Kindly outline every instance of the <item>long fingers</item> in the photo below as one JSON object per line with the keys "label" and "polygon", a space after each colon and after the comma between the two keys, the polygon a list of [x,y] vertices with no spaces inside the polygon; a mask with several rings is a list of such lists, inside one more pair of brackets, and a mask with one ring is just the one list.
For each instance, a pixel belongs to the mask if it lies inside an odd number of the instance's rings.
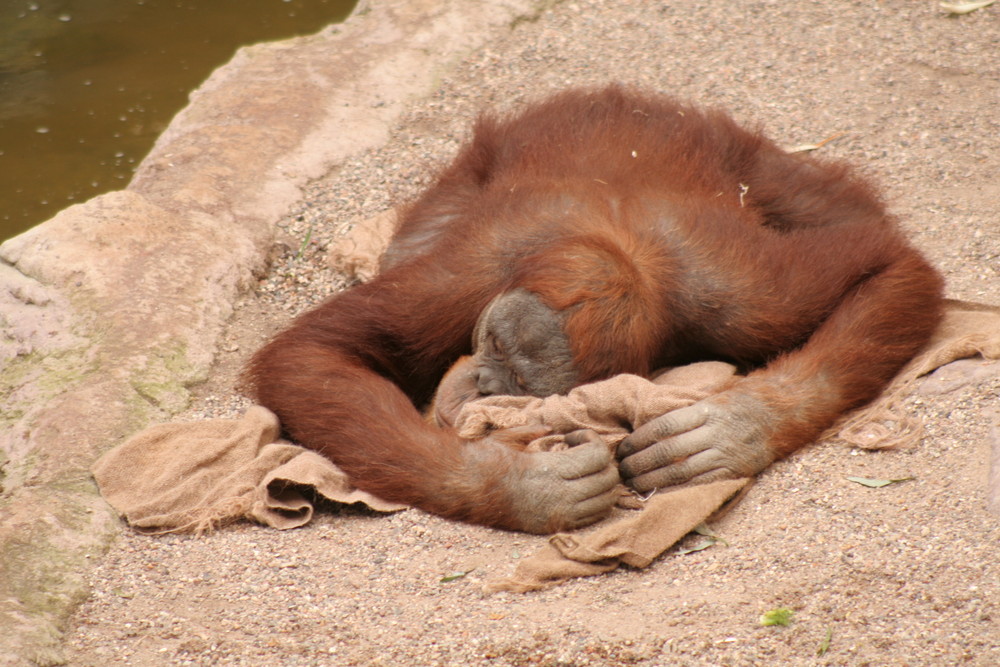
{"label": "long fingers", "polygon": [[623,476],[630,487],[642,493],[656,489],[679,485],[699,484],[726,478],[732,476],[731,472],[722,466],[724,462],[720,453],[715,450],[702,451],[674,464],[652,469],[631,478],[623,472]]}
{"label": "long fingers", "polygon": [[685,462],[713,446],[701,431],[690,431],[655,443],[621,460],[619,465],[622,476],[627,479],[636,477],[653,470],[667,466],[674,467],[682,464],[677,461]]}
{"label": "long fingers", "polygon": [[614,482],[609,490],[580,502],[574,508],[574,516],[567,521],[565,529],[575,529],[589,525],[606,517],[612,510],[619,496],[619,490],[616,474]]}
{"label": "long fingers", "polygon": [[603,440],[598,437],[594,439],[589,439],[583,444],[578,445],[564,451],[539,453],[535,456],[547,458],[546,463],[552,467],[563,480],[575,480],[610,470],[617,479],[618,473],[614,461],[613,455]]}
{"label": "long fingers", "polygon": [[639,427],[619,444],[617,451],[617,458],[622,459],[628,457],[639,451],[646,449],[651,445],[667,438],[693,430],[705,424],[708,420],[710,411],[707,407],[701,404],[695,404],[690,406],[674,410]]}

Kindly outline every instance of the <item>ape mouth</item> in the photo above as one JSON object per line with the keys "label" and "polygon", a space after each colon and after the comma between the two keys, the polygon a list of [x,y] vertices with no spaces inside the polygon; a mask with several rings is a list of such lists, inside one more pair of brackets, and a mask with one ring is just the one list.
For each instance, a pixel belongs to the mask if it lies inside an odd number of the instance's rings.
{"label": "ape mouth", "polygon": [[464,405],[469,402],[486,396],[479,391],[476,363],[472,356],[464,356],[459,358],[445,374],[439,384],[431,403],[426,412],[426,418],[440,427],[454,429],[459,413]]}

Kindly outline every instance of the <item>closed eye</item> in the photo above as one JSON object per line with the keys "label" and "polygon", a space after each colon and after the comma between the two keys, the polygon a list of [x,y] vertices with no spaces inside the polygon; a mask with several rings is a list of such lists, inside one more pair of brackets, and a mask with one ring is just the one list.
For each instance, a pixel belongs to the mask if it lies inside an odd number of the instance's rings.
{"label": "closed eye", "polygon": [[527,393],[528,391],[527,385],[520,374],[515,372],[513,376],[514,381],[518,388],[522,391]]}
{"label": "closed eye", "polygon": [[502,346],[497,338],[493,336],[489,336],[487,339],[488,345],[488,354],[495,359],[499,360],[504,358],[504,351]]}

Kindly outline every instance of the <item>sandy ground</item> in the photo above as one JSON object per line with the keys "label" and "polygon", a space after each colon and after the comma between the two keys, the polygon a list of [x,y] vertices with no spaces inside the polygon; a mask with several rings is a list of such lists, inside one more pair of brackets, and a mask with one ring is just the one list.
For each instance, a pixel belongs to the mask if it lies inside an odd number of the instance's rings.
{"label": "sandy ground", "polygon": [[[1000,438],[1000,365],[979,363],[952,383],[926,384],[908,403],[928,426],[920,446],[906,451],[870,453],[833,445],[811,447],[766,471],[741,505],[714,526],[729,544],[682,555],[672,551],[645,571],[624,570],[533,594],[483,594],[481,585],[542,545],[543,538],[450,523],[415,510],[383,517],[352,508],[330,508],[307,528],[283,532],[240,523],[206,536],[144,537],[125,531],[93,576],[93,595],[76,613],[66,647],[71,665],[453,665],[696,665],[793,664],[1000,665],[1000,520],[985,510],[984,497],[991,439]],[[533,22],[521,23],[456,68],[433,95],[413,105],[387,145],[342,165],[312,185],[297,211],[283,220],[272,272],[238,306],[218,368],[183,419],[240,414],[246,403],[234,389],[237,370],[255,348],[292,315],[344,285],[326,262],[326,247],[355,221],[372,216],[418,192],[467,135],[470,119],[484,106],[515,108],[526,100],[569,85],[625,81],[731,110],[740,120],[762,124],[779,143],[796,145],[847,133],[822,149],[824,155],[850,159],[878,181],[917,245],[942,269],[954,298],[1000,303],[1000,60],[1000,6],[955,19],[928,1],[798,3],[764,0],[713,3],[578,1],[560,3]],[[776,606],[795,610],[790,627],[761,627],[758,617]],[[853,476],[915,479],[877,490],[844,479]],[[470,570],[466,577],[442,584],[444,574]]]}

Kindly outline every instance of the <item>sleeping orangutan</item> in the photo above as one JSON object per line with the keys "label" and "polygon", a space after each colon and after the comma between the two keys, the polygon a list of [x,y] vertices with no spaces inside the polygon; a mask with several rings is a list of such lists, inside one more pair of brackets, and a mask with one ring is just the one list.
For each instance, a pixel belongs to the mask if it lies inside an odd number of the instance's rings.
{"label": "sleeping orangutan", "polygon": [[[842,413],[870,401],[928,339],[940,318],[942,279],[905,239],[873,190],[845,166],[785,152],[759,134],[743,129],[725,115],[615,86],[598,90],[571,90],[506,117],[483,115],[470,141],[430,188],[407,208],[375,279],[346,290],[298,319],[253,356],[247,373],[260,403],[275,411],[290,437],[334,460],[363,490],[455,519],[536,533],[574,527],[595,521],[613,506],[619,476],[638,490],[752,474],[814,439]],[[478,391],[545,395],[624,372],[647,375],[653,369],[707,359],[730,360],[749,372],[730,389],[637,428],[613,454],[588,434],[574,436],[579,445],[563,452],[529,453],[508,446],[501,436],[471,442],[423,420],[419,412],[447,368],[471,348],[476,321]]]}

